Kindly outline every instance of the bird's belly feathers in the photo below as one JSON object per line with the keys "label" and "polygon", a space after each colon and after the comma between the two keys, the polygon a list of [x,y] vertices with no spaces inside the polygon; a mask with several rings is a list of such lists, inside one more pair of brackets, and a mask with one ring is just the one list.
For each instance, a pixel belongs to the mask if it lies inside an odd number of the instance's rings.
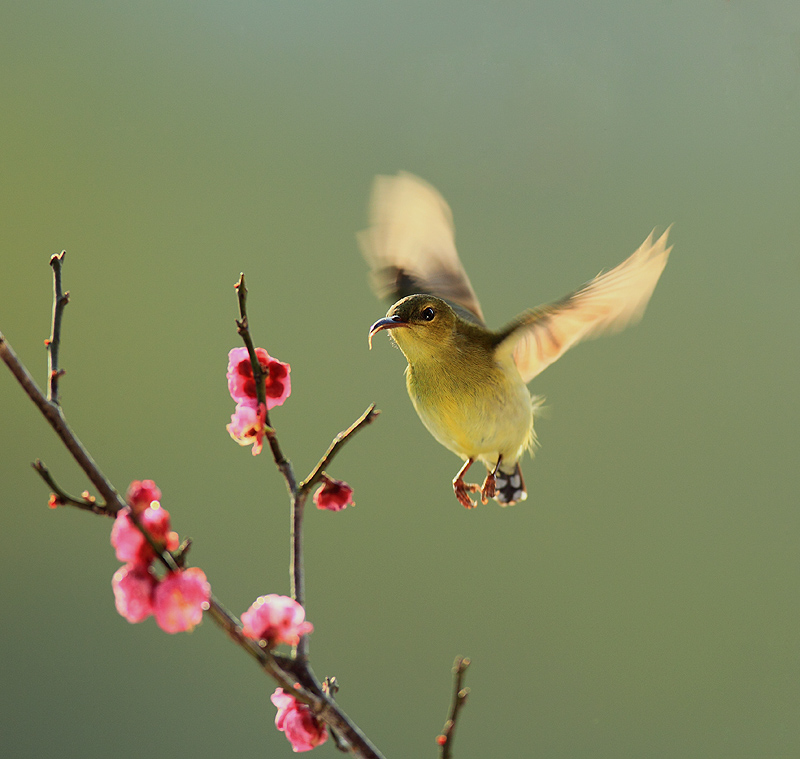
{"label": "bird's belly feathers", "polygon": [[479,459],[493,466],[499,454],[507,464],[514,463],[533,442],[533,414],[531,397],[526,386],[515,371],[494,371],[487,374],[482,382],[476,382],[474,377],[466,378],[449,372],[427,371],[416,368],[407,371],[407,386],[410,397],[421,420],[434,437],[444,446],[461,457]]}

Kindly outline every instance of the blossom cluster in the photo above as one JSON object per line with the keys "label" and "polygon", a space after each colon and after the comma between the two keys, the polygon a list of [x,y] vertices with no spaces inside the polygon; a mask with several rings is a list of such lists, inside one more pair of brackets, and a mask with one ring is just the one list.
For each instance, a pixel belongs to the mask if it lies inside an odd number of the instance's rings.
{"label": "blossom cluster", "polygon": [[128,507],[118,512],[111,534],[111,544],[115,548],[117,558],[125,564],[113,575],[112,584],[117,611],[131,623],[140,622],[152,615],[163,630],[169,633],[191,631],[201,620],[210,596],[210,586],[203,571],[196,567],[171,571],[160,577],[153,572],[153,563],[156,557],[155,551],[135,522],[148,532],[153,544],[161,550],[174,551],[179,546],[179,537],[171,528],[169,513],[160,506],[161,490],[150,480],[132,482],[127,493]]}
{"label": "blossom cluster", "polygon": [[266,431],[266,414],[269,409],[282,405],[291,393],[290,365],[273,358],[262,348],[255,348],[256,357],[264,375],[265,404],[259,403],[252,365],[247,348],[234,348],[229,352],[227,375],[229,393],[237,405],[227,429],[232,438],[241,445],[253,445],[252,455],[258,455],[263,447],[263,438]]}
{"label": "blossom cluster", "polygon": [[[305,620],[305,611],[301,605],[291,598],[281,595],[271,594],[258,598],[241,616],[243,636],[261,641],[270,649],[282,643],[296,646],[301,636],[313,632],[313,626]],[[279,731],[284,732],[295,752],[308,751],[327,740],[327,728],[312,713],[308,706],[299,701],[279,687],[270,699],[278,709],[275,723]]]}

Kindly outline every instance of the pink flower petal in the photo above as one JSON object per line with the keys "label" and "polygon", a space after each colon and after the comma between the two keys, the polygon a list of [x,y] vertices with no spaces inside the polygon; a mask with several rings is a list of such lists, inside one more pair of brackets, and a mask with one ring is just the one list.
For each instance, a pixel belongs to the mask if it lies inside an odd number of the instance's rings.
{"label": "pink flower petal", "polygon": [[146,480],[142,481],[134,481],[129,485],[126,496],[127,502],[137,513],[150,506],[153,501],[160,501],[162,496],[161,491],[152,480]]}
{"label": "pink flower petal", "polygon": [[[256,408],[257,394],[249,354],[246,348],[235,348],[230,351],[226,376],[231,397],[239,404]],[[273,358],[262,348],[255,348],[256,355],[260,365],[266,376],[265,389],[267,410],[282,405],[291,393],[290,365]]]}
{"label": "pink flower petal", "polygon": [[259,597],[241,617],[244,635],[249,638],[266,640],[271,648],[282,643],[293,645],[298,643],[300,636],[313,631],[313,625],[305,620],[305,611],[302,606],[289,597],[273,594]]}
{"label": "pink flower petal", "polygon": [[266,410],[263,406],[259,409],[239,403],[236,407],[235,412],[226,428],[233,439],[241,446],[253,445],[253,455],[258,455],[262,449],[266,426],[265,422],[266,416]]}
{"label": "pink flower petal", "polygon": [[303,752],[308,751],[324,743],[328,737],[327,726],[313,715],[309,707],[288,694],[279,687],[270,698],[278,710],[275,722],[277,729],[284,733],[292,746],[294,752]]}
{"label": "pink flower petal", "polygon": [[[111,533],[111,544],[116,550],[116,555],[119,561],[133,564],[141,568],[147,568],[155,557],[154,552],[145,538],[130,518],[129,507],[118,512]],[[138,514],[140,522],[158,544],[167,544],[170,533],[170,517],[168,512],[155,501]]]}
{"label": "pink flower petal", "polygon": [[341,511],[349,505],[354,505],[354,501],[352,500],[353,490],[346,482],[333,479],[323,473],[323,485],[314,493],[313,500],[318,509],[337,511]]}
{"label": "pink flower petal", "polygon": [[114,593],[116,608],[119,614],[132,623],[139,623],[151,615],[153,611],[153,593],[156,583],[156,578],[147,570],[128,564],[116,571],[112,579],[112,588]]}
{"label": "pink flower petal", "polygon": [[188,569],[170,573],[156,585],[153,600],[153,611],[157,623],[166,632],[171,633],[190,631],[201,622],[204,608],[210,597],[210,586],[203,571],[195,566]]}

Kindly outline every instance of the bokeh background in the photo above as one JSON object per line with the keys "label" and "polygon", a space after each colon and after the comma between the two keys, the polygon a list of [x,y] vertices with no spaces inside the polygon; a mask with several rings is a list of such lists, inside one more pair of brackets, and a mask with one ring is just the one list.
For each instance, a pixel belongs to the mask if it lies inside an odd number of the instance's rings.
{"label": "bokeh background", "polygon": [[[75,430],[120,490],[135,478],[155,478],[178,531],[195,539],[190,559],[205,570],[219,599],[240,614],[259,593],[288,592],[288,504],[273,463],[233,444],[224,429],[233,406],[225,387],[226,352],[237,343],[233,283],[246,271],[255,341],[292,366],[293,396],[272,418],[299,475],[307,473],[335,435],[375,401],[384,414],[343,451],[330,472],[355,486],[356,508],[307,516],[308,616],[315,625],[311,648],[315,671],[340,679],[340,703],[388,757],[431,757],[449,705],[453,657],[469,655],[471,695],[455,743],[459,757],[800,757],[800,510],[798,506],[798,240],[800,236],[800,7],[795,0],[439,2],[26,2],[0,5],[0,328],[42,383],[51,304],[50,255],[66,248],[63,406]],[[118,566],[108,542],[110,521],[68,509],[47,510],[47,489],[29,467],[40,456],[67,490],[80,493],[88,484],[4,367],[0,367],[0,600],[0,734],[8,757],[290,756],[290,746],[273,727],[272,683],[208,620],[190,635],[166,636],[150,621],[132,627],[114,611],[109,579]],[[449,486],[459,462],[424,431],[404,393],[402,357],[383,336],[369,354],[366,330],[386,309],[370,294],[354,235],[364,225],[371,178],[404,168],[437,185],[454,209],[460,251],[491,324],[498,326],[524,308],[554,299],[629,255],[649,232],[673,223],[674,252],[642,324],[623,335],[579,346],[532,383],[549,400],[536,459],[523,462],[531,497],[516,508],[459,508]]]}

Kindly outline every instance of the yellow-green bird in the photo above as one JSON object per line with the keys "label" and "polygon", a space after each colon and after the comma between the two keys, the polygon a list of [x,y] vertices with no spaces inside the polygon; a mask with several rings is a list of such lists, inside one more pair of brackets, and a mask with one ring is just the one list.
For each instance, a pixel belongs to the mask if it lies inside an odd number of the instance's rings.
{"label": "yellow-green bird", "polygon": [[[451,209],[434,187],[413,175],[404,173],[375,177],[370,206],[370,227],[358,235],[376,293],[397,302],[369,329],[369,345],[380,330],[387,330],[407,359],[406,386],[417,413],[434,438],[465,461],[452,483],[457,500],[468,509],[476,505],[468,494],[478,492],[484,505],[491,497],[505,507],[528,497],[518,459],[535,444],[534,414],[542,399],[530,394],[526,384],[577,342],[604,333],[619,331],[641,317],[668,259],[667,231],[654,242],[652,233],[627,260],[556,302],[523,312],[498,332],[487,328],[481,308],[456,251]],[[477,459],[488,468],[483,486],[464,482],[464,474]]]}

